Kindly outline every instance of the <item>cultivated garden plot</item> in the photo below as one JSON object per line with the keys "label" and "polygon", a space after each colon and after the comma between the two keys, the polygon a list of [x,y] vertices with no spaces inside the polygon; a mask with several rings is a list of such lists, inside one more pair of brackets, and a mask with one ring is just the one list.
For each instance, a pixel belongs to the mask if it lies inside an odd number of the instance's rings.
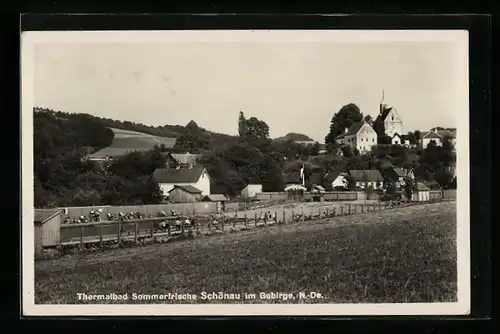
{"label": "cultivated garden plot", "polygon": [[[375,303],[456,301],[456,210],[454,201],[394,209],[383,212],[361,214],[314,221],[307,224],[278,225],[264,229],[257,229],[243,233],[232,233],[206,238],[199,238],[182,242],[127,249],[120,249],[99,254],[81,254],[66,258],[38,262],[35,266],[35,294],[37,303],[78,303],[76,292],[87,291],[98,294],[119,293],[155,295],[169,293],[224,292],[238,294],[281,291],[292,293],[316,291],[324,297],[317,299],[237,299],[223,302],[252,303],[287,302],[304,303],[333,303],[352,302]],[[118,301],[113,302],[155,302],[159,303],[180,302],[221,302],[216,300],[196,300],[170,301],[154,300]]]}

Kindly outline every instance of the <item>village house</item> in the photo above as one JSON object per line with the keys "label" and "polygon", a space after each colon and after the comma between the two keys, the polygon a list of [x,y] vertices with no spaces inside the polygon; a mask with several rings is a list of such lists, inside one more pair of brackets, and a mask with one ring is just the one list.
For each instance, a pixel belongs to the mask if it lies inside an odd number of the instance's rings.
{"label": "village house", "polygon": [[336,137],[335,139],[338,144],[347,146],[358,149],[360,153],[371,151],[372,146],[377,145],[377,134],[367,121],[361,121],[355,123],[350,127],[345,129],[344,133]]}
{"label": "village house", "polygon": [[179,153],[162,152],[162,156],[166,158],[166,163],[165,167],[168,168],[176,168],[174,167],[188,168],[196,165],[201,155],[195,154],[191,154],[188,152],[179,154]]}
{"label": "village house", "polygon": [[200,165],[196,165],[186,168],[181,168],[178,166],[175,168],[161,168],[154,170],[153,177],[158,183],[165,196],[169,196],[170,190],[176,186],[185,186],[190,185],[202,191],[202,195],[210,195],[210,177],[206,169]]}
{"label": "village house", "polygon": [[174,187],[168,191],[168,195],[169,201],[173,203],[188,203],[197,202],[201,199],[202,195],[202,191],[199,189],[191,185],[174,185]]}
{"label": "village house", "polygon": [[382,121],[384,125],[385,133],[388,136],[392,138],[396,134],[404,134],[404,128],[402,119],[396,108],[381,103],[379,106],[379,114],[375,122]]}
{"label": "village house", "polygon": [[432,141],[434,141],[435,142],[437,146],[441,146],[444,138],[447,137],[451,139],[451,143],[456,146],[456,130],[454,129],[447,129],[443,130],[431,129],[431,130],[427,132],[423,132],[420,139],[421,145],[422,148],[426,148],[428,144]]}
{"label": "village house", "polygon": [[388,167],[389,168],[384,168],[379,170],[381,174],[384,178],[384,180],[388,181],[393,182],[396,188],[398,189],[405,186],[405,180],[408,174],[408,171],[402,168]]}
{"label": "village house", "polygon": [[348,173],[349,175],[355,183],[357,189],[364,189],[370,187],[374,189],[382,189],[384,184],[384,179],[381,174],[378,170],[349,170]]}
{"label": "village house", "polygon": [[346,178],[347,174],[345,169],[346,165],[345,163],[341,163],[330,170],[325,174],[323,182],[324,186],[327,191],[340,190],[348,190],[348,183]]}
{"label": "village house", "polygon": [[408,135],[400,135],[399,133],[395,133],[391,139],[391,144],[394,145],[399,145],[407,147],[410,147],[411,145],[409,140]]}
{"label": "village house", "polygon": [[260,184],[248,184],[242,189],[241,193],[241,197],[244,199],[248,199],[255,198],[257,193],[261,193],[262,191],[262,185]]}

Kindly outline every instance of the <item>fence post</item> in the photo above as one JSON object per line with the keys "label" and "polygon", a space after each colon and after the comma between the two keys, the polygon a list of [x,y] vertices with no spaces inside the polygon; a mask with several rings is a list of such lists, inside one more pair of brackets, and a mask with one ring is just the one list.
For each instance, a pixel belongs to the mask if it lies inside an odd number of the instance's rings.
{"label": "fence post", "polygon": [[236,226],[236,223],[238,218],[237,217],[237,212],[235,212],[235,215],[233,223],[233,228],[237,227]]}
{"label": "fence post", "polygon": [[224,218],[222,218],[221,221],[221,230],[224,231]]}
{"label": "fence post", "polygon": [[121,232],[122,226],[122,222],[121,219],[117,225],[118,227],[117,235],[118,243],[122,242],[121,241]]}
{"label": "fence post", "polygon": [[135,232],[134,235],[134,243],[137,243],[138,235],[138,222],[135,222],[134,225]]}
{"label": "fence post", "polygon": [[305,220],[304,210],[302,207],[302,213],[301,218],[303,223]]}
{"label": "fence post", "polygon": [[257,225],[257,213],[255,212],[254,217],[254,221],[256,227]]}
{"label": "fence post", "polygon": [[351,204],[348,204],[348,215],[351,215]]}
{"label": "fence post", "polygon": [[104,246],[103,245],[103,225],[101,222],[100,227],[100,233],[99,237],[100,235],[99,241],[100,239],[100,247]]}
{"label": "fence post", "polygon": [[282,224],[286,224],[286,214],[285,210],[282,211],[283,219]]}
{"label": "fence post", "polygon": [[364,213],[365,209],[364,211],[364,206],[365,205],[361,204],[361,213]]}
{"label": "fence post", "polygon": [[185,220],[184,218],[182,222],[181,220],[181,235],[184,236],[185,232]]}
{"label": "fence post", "polygon": [[247,215],[245,212],[244,217],[244,225],[246,229],[247,226]]}
{"label": "fence post", "polygon": [[153,238],[154,234],[154,222],[152,221],[150,221],[150,227],[151,231],[150,233],[150,237]]}
{"label": "fence post", "polygon": [[344,207],[342,204],[340,208],[341,210],[341,214],[339,215],[343,216],[344,214]]}
{"label": "fence post", "polygon": [[84,228],[82,225],[80,228],[80,246],[83,250],[84,244]]}
{"label": "fence post", "polygon": [[291,215],[292,219],[292,223],[295,222],[295,214],[293,210],[292,211],[292,217]]}

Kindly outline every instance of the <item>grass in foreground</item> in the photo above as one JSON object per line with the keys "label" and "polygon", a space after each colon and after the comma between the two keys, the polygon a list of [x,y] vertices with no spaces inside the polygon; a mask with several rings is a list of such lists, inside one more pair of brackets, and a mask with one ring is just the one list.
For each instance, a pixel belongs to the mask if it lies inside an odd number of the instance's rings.
{"label": "grass in foreground", "polygon": [[[146,303],[130,300],[131,293],[146,294],[187,293],[200,295],[202,291],[211,292],[240,293],[281,292],[285,293],[320,292],[325,298],[292,301],[306,303],[387,303],[410,302],[456,302],[456,218],[455,203],[441,203],[392,211],[337,218],[330,222],[272,227],[261,230],[143,248],[118,250],[114,252],[37,263],[35,270],[35,303],[78,304],[77,293],[98,294],[129,294],[128,303]],[[254,303],[285,302],[282,300],[257,300],[222,301],[238,303]],[[176,301],[162,300],[146,301],[155,303],[207,302],[198,301]],[[93,303],[110,303],[110,301],[93,301]]]}

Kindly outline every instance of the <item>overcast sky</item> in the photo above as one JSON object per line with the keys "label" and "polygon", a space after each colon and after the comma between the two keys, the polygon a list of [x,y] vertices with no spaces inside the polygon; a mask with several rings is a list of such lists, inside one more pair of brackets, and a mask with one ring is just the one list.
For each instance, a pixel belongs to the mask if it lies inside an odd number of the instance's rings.
{"label": "overcast sky", "polygon": [[316,43],[166,43],[145,44],[131,43],[110,43],[36,44],[35,49],[34,102],[36,106],[77,113],[86,113],[98,116],[153,125],[177,124],[184,125],[193,120],[200,126],[218,132],[236,134],[238,114],[241,109],[247,117],[254,116],[268,123],[272,137],[282,136],[289,132],[303,133],[323,143],[332,116],[345,104],[354,103],[360,107],[362,114],[377,116],[382,89],[385,90],[385,103],[395,106],[403,119],[405,131],[426,130],[435,126],[456,127],[456,110],[461,87],[458,83],[461,73],[456,73],[454,45],[442,42]]}

